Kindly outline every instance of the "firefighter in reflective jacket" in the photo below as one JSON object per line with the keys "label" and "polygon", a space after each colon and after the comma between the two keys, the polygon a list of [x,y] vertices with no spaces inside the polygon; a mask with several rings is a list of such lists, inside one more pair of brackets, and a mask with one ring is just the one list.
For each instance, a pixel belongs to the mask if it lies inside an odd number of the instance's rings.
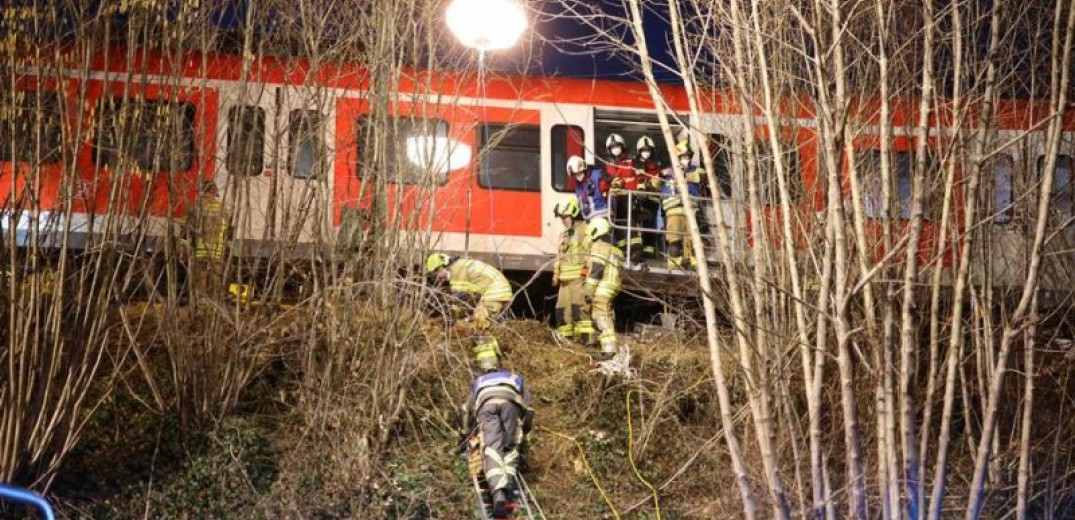
{"label": "firefighter in reflective jacket", "polygon": [[603,356],[609,358],[615,355],[618,349],[618,341],[613,314],[613,302],[621,287],[621,270],[624,260],[623,252],[612,244],[610,234],[611,225],[604,219],[596,219],[588,225],[588,235],[591,243],[587,266],[588,274],[585,282],[587,298],[591,303],[594,324],[599,334],[599,340]]}
{"label": "firefighter in reflective jacket", "polygon": [[627,146],[622,136],[614,133],[608,136],[605,143],[608,154],[605,169],[611,181],[611,192],[612,218],[617,227],[613,231],[616,246],[625,251],[629,251],[631,262],[640,262],[642,258],[642,234],[635,229],[628,233],[628,226],[638,228],[639,218],[637,200],[619,190],[637,191],[639,187],[639,176],[634,167],[634,162],[627,150]]}
{"label": "firefighter in reflective jacket", "polygon": [[[639,227],[652,229],[656,229],[660,205],[659,197],[661,172],[663,168],[662,162],[654,155],[655,147],[654,141],[649,136],[641,136],[636,143],[636,154],[633,165],[638,175],[638,181],[639,189],[655,193],[648,197],[640,196],[637,204],[638,222]],[[653,232],[642,232],[643,255],[646,259],[655,257],[659,240],[659,233]]]}
{"label": "firefighter in reflective jacket", "polygon": [[508,516],[507,505],[515,488],[520,456],[519,451],[525,437],[532,427],[533,411],[532,400],[522,377],[509,371],[493,368],[477,378],[474,382],[465,407],[468,432],[477,432],[482,452],[484,473],[493,503],[493,517],[500,518]]}
{"label": "firefighter in reflective jacket", "polygon": [[[671,168],[664,170],[661,182],[662,204],[665,224],[668,260],[667,264],[669,269],[684,269],[692,267],[694,262],[692,248],[684,245],[688,230],[687,221],[682,199]],[[676,147],[678,158],[683,169],[688,189],[688,195],[696,197],[700,196],[700,169],[692,164],[693,153],[687,141],[681,141]]]}
{"label": "firefighter in reflective jacket", "polygon": [[577,200],[573,197],[555,204],[554,214],[562,219],[565,229],[562,233],[556,260],[554,264],[552,282],[554,286],[559,286],[554,318],[557,324],[556,336],[558,340],[567,341],[577,339],[587,345],[592,343],[594,330],[585,296],[584,282],[589,244],[586,222],[581,219]]}
{"label": "firefighter in reflective jacket", "polygon": [[511,285],[499,270],[483,262],[472,259],[454,259],[443,253],[432,253],[426,258],[425,267],[427,275],[433,276],[438,282],[447,281],[452,295],[473,308],[472,318],[474,329],[472,338],[474,345],[473,351],[480,366],[484,368],[495,366],[500,350],[496,338],[490,334],[490,322],[500,314],[512,297]]}
{"label": "firefighter in reflective jacket", "polygon": [[227,254],[227,244],[230,225],[226,209],[218,197],[217,185],[211,181],[203,181],[199,188],[199,196],[189,213],[185,222],[185,234],[192,259],[188,267],[196,293],[204,295],[212,295],[220,292],[216,289],[222,285],[224,261]]}

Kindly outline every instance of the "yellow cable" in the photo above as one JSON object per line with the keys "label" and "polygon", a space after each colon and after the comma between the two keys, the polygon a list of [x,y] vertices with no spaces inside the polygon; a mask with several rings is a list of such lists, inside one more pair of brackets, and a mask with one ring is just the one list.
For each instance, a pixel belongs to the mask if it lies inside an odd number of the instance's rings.
{"label": "yellow cable", "polygon": [[621,517],[610,499],[600,484],[587,459],[584,448],[578,440],[573,437],[567,435],[542,426],[541,429],[558,436],[571,441],[576,445],[581,455],[582,460],[591,479],[597,489],[608,506],[613,516],[617,520],[621,520]]}
{"label": "yellow cable", "polygon": [[636,476],[652,493],[656,516],[657,520],[661,520],[661,512],[659,504],[658,492],[651,483],[644,479],[637,467],[633,458],[633,428],[631,416],[631,394],[636,391],[632,389],[628,391],[625,397],[626,405],[626,410],[628,430],[628,457],[632,468]]}

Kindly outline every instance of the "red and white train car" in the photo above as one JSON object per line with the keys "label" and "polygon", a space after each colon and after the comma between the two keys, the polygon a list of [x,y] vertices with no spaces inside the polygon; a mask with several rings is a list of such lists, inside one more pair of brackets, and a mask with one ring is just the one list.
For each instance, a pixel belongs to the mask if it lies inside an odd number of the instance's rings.
{"label": "red and white train car", "polygon": [[[564,167],[571,154],[599,164],[605,137],[618,132],[631,144],[644,134],[662,142],[650,94],[641,82],[527,77],[495,77],[480,85],[472,75],[418,72],[402,77],[396,98],[386,101],[390,114],[370,123],[369,78],[362,67],[267,59],[245,63],[233,56],[193,54],[176,61],[159,54],[116,48],[95,57],[89,67],[42,72],[26,71],[19,77],[0,132],[0,204],[4,208],[3,233],[20,241],[48,241],[67,229],[68,246],[81,247],[96,235],[133,226],[159,234],[170,217],[182,217],[202,181],[215,181],[229,206],[237,208],[234,250],[244,255],[265,255],[334,243],[348,212],[362,212],[372,201],[363,185],[377,173],[363,171],[363,158],[374,152],[419,161],[437,159],[435,182],[413,183],[406,164],[382,179],[388,187],[383,203],[398,208],[399,224],[431,235],[431,244],[441,250],[491,258],[504,269],[536,270],[548,265],[562,228],[550,208],[574,189]],[[996,142],[1015,142],[994,161],[988,223],[999,245],[994,273],[1015,284],[1025,266],[1026,221],[1034,205],[1023,196],[1042,175],[1044,108],[1027,102],[999,103]],[[737,254],[744,258],[750,239],[741,154],[734,152],[746,127],[727,96],[711,94],[703,117],[687,121],[706,135],[719,152],[717,205],[729,221]],[[806,109],[799,108],[779,131],[788,151],[798,231],[806,244],[821,236],[811,226],[823,205],[814,123]],[[908,214],[915,102],[896,102],[893,159],[901,216]],[[1055,210],[1071,231],[1073,140],[1067,135],[1055,171]],[[937,243],[940,197],[931,198],[921,254],[925,262],[946,266],[957,232],[948,233],[947,245]],[[396,125],[398,138],[379,151],[364,149],[363,127],[370,124]],[[864,124],[854,145],[867,160],[880,148],[870,116],[862,116]],[[778,220],[775,180],[762,187],[765,222]],[[687,115],[687,100],[680,86],[663,86],[663,94],[674,110]],[[879,229],[879,210],[866,200],[870,228]],[[948,134],[946,118],[938,115],[933,139]],[[764,141],[770,130],[759,124],[756,138]],[[406,147],[433,153],[422,159]],[[494,135],[502,138],[480,155]],[[763,180],[769,161],[761,154]],[[963,208],[958,195],[951,211]]]}

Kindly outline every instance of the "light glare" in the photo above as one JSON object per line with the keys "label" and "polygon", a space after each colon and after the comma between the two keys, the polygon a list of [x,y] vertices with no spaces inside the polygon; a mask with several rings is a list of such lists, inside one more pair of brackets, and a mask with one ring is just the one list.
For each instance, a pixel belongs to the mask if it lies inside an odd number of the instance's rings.
{"label": "light glare", "polygon": [[420,168],[429,170],[438,176],[444,176],[450,171],[462,168],[469,164],[472,156],[472,151],[469,145],[445,137],[423,136],[406,138],[406,153],[409,161]]}
{"label": "light glare", "polygon": [[526,16],[522,6],[513,0],[453,0],[447,11],[447,24],[460,42],[467,46],[481,51],[502,50],[513,46],[527,26]]}

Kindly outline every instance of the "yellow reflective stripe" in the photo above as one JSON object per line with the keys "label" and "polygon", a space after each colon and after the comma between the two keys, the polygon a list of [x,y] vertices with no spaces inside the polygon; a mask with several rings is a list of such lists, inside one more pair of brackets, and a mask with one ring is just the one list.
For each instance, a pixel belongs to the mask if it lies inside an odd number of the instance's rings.
{"label": "yellow reflective stripe", "polygon": [[481,295],[482,300],[493,301],[510,301],[512,294],[511,287],[507,280],[498,270],[484,263],[470,259],[461,259],[454,262],[449,266],[450,276],[450,286],[453,291]]}

